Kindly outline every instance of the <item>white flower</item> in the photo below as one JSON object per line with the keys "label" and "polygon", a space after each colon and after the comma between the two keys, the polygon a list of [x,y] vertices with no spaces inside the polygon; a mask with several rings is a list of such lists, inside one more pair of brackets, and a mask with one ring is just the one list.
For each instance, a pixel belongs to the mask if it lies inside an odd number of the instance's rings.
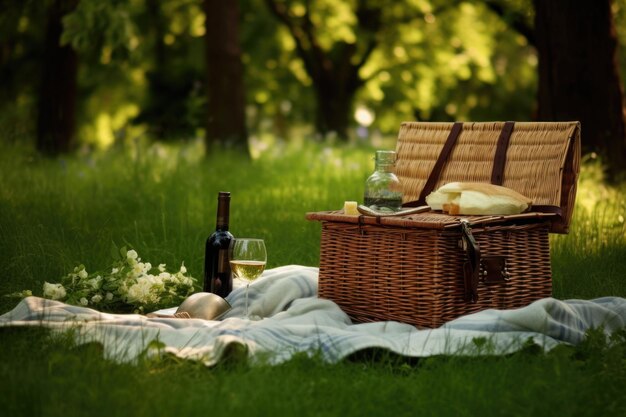
{"label": "white flower", "polygon": [[43,293],[44,297],[54,300],[58,300],[63,299],[66,295],[66,291],[62,284],[55,284],[44,282],[43,289]]}
{"label": "white flower", "polygon": [[88,284],[94,289],[99,289],[101,285],[102,281],[102,277],[99,275],[87,281]]}
{"label": "white flower", "polygon": [[152,284],[147,280],[149,279],[141,278],[138,279],[136,284],[133,285],[128,288],[127,296],[129,302],[137,302],[141,304],[145,304],[149,301]]}
{"label": "white flower", "polygon": [[164,283],[163,279],[159,274],[158,276],[152,275],[146,275],[145,277],[152,285],[160,287],[163,287]]}
{"label": "white flower", "polygon": [[144,264],[142,263],[137,263],[133,266],[133,270],[132,270],[135,275],[140,275],[144,273]]}
{"label": "white flower", "polygon": [[112,303],[123,303],[138,311],[159,306],[166,300],[169,304],[174,300],[182,299],[187,294],[193,290],[194,278],[185,276],[187,270],[183,261],[178,272],[172,273],[166,271],[166,264],[157,264],[158,273],[152,275],[153,265],[148,262],[142,262],[136,251],[128,249],[125,261],[116,263],[111,267],[110,272],[102,275],[90,275],[82,264],[74,268],[73,272],[64,277],[61,284],[53,284],[46,282],[44,286],[44,297],[60,300],[69,298],[77,304],[84,306],[96,305],[105,308],[115,307]]}

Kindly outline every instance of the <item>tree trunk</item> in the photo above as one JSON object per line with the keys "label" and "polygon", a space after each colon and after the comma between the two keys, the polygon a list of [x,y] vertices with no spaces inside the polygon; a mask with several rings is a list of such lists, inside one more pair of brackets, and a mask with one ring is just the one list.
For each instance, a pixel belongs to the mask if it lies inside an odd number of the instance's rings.
{"label": "tree trunk", "polygon": [[247,151],[247,133],[245,117],[245,94],[239,37],[239,6],[238,1],[204,0],[205,28],[208,110],[206,126],[206,141],[208,147],[217,144],[238,148]]}
{"label": "tree trunk", "polygon": [[313,65],[309,70],[309,74],[314,81],[313,85],[317,101],[317,110],[315,118],[316,131],[325,136],[333,132],[339,139],[347,139],[351,120],[354,97],[358,89],[362,85],[362,81],[359,77],[357,66],[350,64],[350,61],[354,55],[354,45],[344,45],[343,59],[334,61],[326,60],[323,65]]}
{"label": "tree trunk", "polygon": [[611,10],[610,0],[582,1],[573,2],[568,0],[534,0],[536,13],[535,26],[539,65],[538,116],[539,120],[581,120],[583,150],[599,152],[607,166],[607,179],[613,180],[626,170],[626,139],[623,91],[620,81],[616,57],[617,43]]}
{"label": "tree trunk", "polygon": [[78,55],[70,45],[61,46],[60,41],[63,30],[62,18],[76,8],[78,0],[55,0],[50,6],[47,12],[47,23],[42,68],[41,84],[39,88],[38,116],[37,125],[37,149],[42,152],[52,154],[67,152],[72,148],[75,132],[75,122],[77,87]]}
{"label": "tree trunk", "polygon": [[316,104],[317,108],[316,113],[316,131],[324,136],[335,133],[339,139],[346,139],[348,136],[348,129],[350,125],[350,118],[354,94],[347,96],[338,91],[334,91],[315,85],[317,101]]}
{"label": "tree trunk", "polygon": [[377,35],[382,26],[382,10],[380,5],[364,0],[357,0],[355,10],[358,32],[357,43],[336,42],[329,50],[322,48],[316,34],[316,27],[311,15],[309,0],[304,2],[305,11],[303,16],[295,16],[290,12],[287,4],[273,0],[264,0],[268,7],[275,17],[287,27],[296,45],[296,52],[303,61],[305,70],[311,79],[317,102],[315,123],[317,132],[323,135],[333,132],[341,139],[347,139],[352,113],[352,107],[356,92],[366,83],[359,75],[359,71],[367,61],[378,44]]}

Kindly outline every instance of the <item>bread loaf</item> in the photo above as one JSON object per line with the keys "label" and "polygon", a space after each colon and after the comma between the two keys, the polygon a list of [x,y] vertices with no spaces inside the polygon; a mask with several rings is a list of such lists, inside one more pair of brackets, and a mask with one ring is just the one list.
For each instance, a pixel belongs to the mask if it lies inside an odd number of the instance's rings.
{"label": "bread loaf", "polygon": [[492,184],[459,182],[447,183],[426,197],[426,203],[434,210],[440,210],[453,215],[502,215],[519,214],[529,209],[532,203],[530,199],[509,188]]}

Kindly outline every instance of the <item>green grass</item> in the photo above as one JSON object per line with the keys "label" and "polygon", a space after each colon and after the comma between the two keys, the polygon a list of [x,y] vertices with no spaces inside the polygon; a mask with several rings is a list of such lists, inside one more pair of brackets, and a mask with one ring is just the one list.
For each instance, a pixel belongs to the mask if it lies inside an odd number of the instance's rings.
{"label": "green grass", "polygon": [[[70,338],[53,337],[41,329],[0,329],[0,408],[2,415],[127,415],[138,416],[329,415],[346,416],[385,415],[625,415],[626,339],[623,334],[610,344],[594,332],[582,346],[560,348],[546,355],[530,350],[509,356],[480,358],[442,357],[416,361],[395,357],[383,352],[366,352],[332,366],[302,355],[280,366],[250,366],[237,355],[214,368],[172,358],[142,359],[136,364],[116,364],[102,357],[102,350],[96,345],[76,346]],[[144,260],[174,267],[184,261],[191,275],[201,277],[204,241],[214,227],[217,191],[232,191],[231,230],[237,236],[258,236],[267,239],[269,267],[290,264],[318,265],[320,225],[304,220],[305,212],[340,208],[344,200],[360,200],[364,178],[372,171],[373,148],[348,146],[331,148],[317,143],[275,147],[251,161],[234,154],[213,152],[204,160],[200,145],[134,145],[101,154],[85,154],[70,158],[45,160],[26,148],[0,147],[0,295],[31,288],[39,296],[43,281],[56,281],[80,262],[91,272],[111,265],[111,248],[125,245],[136,249]],[[590,298],[608,295],[626,296],[626,187],[610,188],[598,181],[598,166],[586,163],[580,184],[579,201],[570,235],[552,237],[554,295],[558,298]],[[14,308],[16,300],[0,296],[0,313]]]}
{"label": "green grass", "polygon": [[251,367],[239,360],[228,361],[210,369],[189,361],[178,361],[170,357],[140,360],[135,364],[117,364],[101,358],[101,348],[96,345],[75,346],[69,339],[48,337],[42,330],[24,329],[3,329],[0,335],[10,341],[0,346],[0,368],[3,416],[65,416],[85,415],[174,416],[201,415],[223,416],[242,415],[277,416],[291,415],[306,416],[443,416],[510,415],[525,416],[584,415],[622,416],[626,409],[623,387],[626,382],[626,333],[610,343],[596,333],[584,344],[575,348],[561,347],[546,355],[531,350],[504,357],[465,358],[461,357],[438,357],[412,362],[383,353],[362,354],[332,366],[301,354],[283,365]]}
{"label": "green grass", "polygon": [[[284,149],[285,156],[271,156],[251,161],[234,154],[216,153],[206,160],[200,160],[202,150],[194,146],[180,147],[157,146],[61,160],[41,160],[32,154],[8,150],[3,152],[1,173],[3,186],[0,192],[0,231],[3,237],[0,247],[2,252],[0,294],[27,288],[39,289],[44,280],[56,279],[79,263],[84,263],[89,271],[107,267],[111,262],[111,247],[127,245],[136,249],[144,260],[171,265],[184,261],[192,275],[199,277],[202,271],[204,241],[214,229],[217,194],[220,190],[232,191],[231,230],[236,236],[257,236],[265,238],[268,249],[268,267],[290,264],[317,265],[319,256],[319,224],[304,220],[305,212],[342,207],[345,199],[357,200],[361,195],[363,178],[372,167],[371,151],[363,149],[335,150],[329,147],[303,146],[296,150]],[[11,305],[3,299],[0,309],[6,310]]]}

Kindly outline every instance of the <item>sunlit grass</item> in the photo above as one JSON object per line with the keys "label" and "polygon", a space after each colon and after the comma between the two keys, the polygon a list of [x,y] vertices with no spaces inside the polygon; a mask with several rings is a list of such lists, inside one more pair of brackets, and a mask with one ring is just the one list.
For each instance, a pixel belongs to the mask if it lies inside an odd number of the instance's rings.
{"label": "sunlit grass", "polygon": [[[341,208],[345,200],[361,200],[364,180],[373,170],[373,147],[352,145],[332,146],[300,140],[263,146],[260,140],[251,160],[236,153],[209,151],[207,159],[201,140],[184,144],[131,142],[107,152],[86,153],[73,157],[48,160],[25,148],[5,146],[0,157],[2,182],[0,189],[1,272],[0,293],[8,293],[28,288],[38,293],[44,280],[55,280],[79,263],[84,263],[90,271],[110,265],[112,247],[125,245],[137,249],[146,260],[174,265],[183,261],[193,276],[200,277],[202,272],[203,243],[214,227],[217,192],[224,190],[232,191],[231,229],[235,236],[258,236],[267,240],[269,267],[290,264],[318,265],[320,224],[303,219],[306,212]],[[593,161],[586,161],[583,167],[571,231],[567,236],[552,236],[554,294],[559,298],[626,295],[626,223],[625,186],[611,187],[601,182],[601,168]],[[13,301],[2,298],[0,307],[7,310]],[[376,144],[382,147],[393,147],[391,142]]]}
{"label": "sunlit grass", "polygon": [[[204,241],[214,228],[217,191],[232,191],[231,229],[236,236],[257,236],[267,239],[269,267],[290,264],[318,265],[320,224],[304,220],[305,212],[340,208],[345,200],[360,200],[364,181],[373,168],[373,147],[350,145],[336,146],[302,141],[280,142],[254,149],[252,160],[230,152],[209,151],[206,159],[202,143],[152,145],[135,142],[107,151],[47,160],[25,147],[1,145],[0,159],[0,295],[31,288],[37,296],[44,280],[54,281],[81,262],[91,271],[110,266],[112,246],[128,245],[154,264],[186,265],[192,276],[201,277]],[[416,362],[400,359],[385,353],[364,354],[332,366],[304,355],[277,367],[251,367],[235,357],[213,369],[169,357],[139,360],[136,364],[118,364],[103,358],[99,345],[76,346],[70,338],[51,338],[44,330],[0,329],[0,387],[3,415],[110,415],[157,416],[209,414],[216,416],[251,415],[324,415],[351,416],[378,415],[624,415],[626,403],[622,390],[626,377],[624,340],[608,346],[597,334],[586,346],[562,349],[546,355],[526,351],[512,356],[483,358],[441,357]],[[579,197],[570,235],[552,237],[554,295],[559,298],[589,298],[608,295],[626,296],[626,248],[624,222],[624,187],[609,187],[599,182],[599,167],[585,163],[579,189]],[[16,300],[0,296],[0,312],[14,308]]]}
{"label": "sunlit grass", "polygon": [[569,235],[552,236],[552,254],[555,296],[562,298],[588,298],[609,295],[626,295],[626,183],[619,186],[609,186],[602,181],[602,168],[597,161],[591,158],[584,158],[578,188],[576,205]]}
{"label": "sunlit grass", "polygon": [[[268,267],[296,263],[316,266],[319,255],[319,224],[307,222],[304,218],[306,211],[340,208],[346,199],[360,200],[363,180],[373,168],[372,150],[362,147],[347,146],[339,148],[316,144],[293,145],[285,144],[279,151],[267,150],[252,160],[234,153],[211,151],[205,160],[203,143],[195,142],[186,145],[160,144],[148,145],[136,143],[104,153],[90,153],[73,158],[47,160],[23,149],[7,148],[1,157],[3,186],[0,192],[0,229],[6,237],[0,244],[2,250],[0,292],[7,293],[30,287],[37,292],[44,280],[54,280],[79,263],[84,263],[90,271],[110,264],[111,247],[124,245],[135,248],[143,257],[160,263],[177,264],[184,260],[191,274],[197,277],[201,276],[204,240],[214,230],[217,193],[224,190],[232,192],[231,229],[236,236],[256,236],[265,238],[269,250]],[[5,298],[1,306],[9,307]]]}
{"label": "sunlit grass", "polygon": [[121,364],[102,358],[102,349],[94,344],[77,346],[68,338],[52,336],[38,329],[0,329],[0,336],[8,342],[0,344],[0,388],[3,400],[3,412],[11,416],[32,415],[61,416],[87,415],[146,416],[201,415],[209,412],[211,416],[255,415],[266,416],[413,416],[417,414],[431,416],[490,416],[505,415],[528,416],[581,415],[621,416],[626,410],[626,399],[623,394],[626,371],[623,361],[626,350],[626,338],[623,333],[608,342],[600,332],[591,333],[586,342],[575,348],[563,346],[545,355],[530,349],[505,357],[435,357],[417,361],[406,360],[380,351],[361,354],[337,364],[325,364],[318,358],[299,355],[287,363],[276,366],[251,366],[233,358],[211,369],[190,361],[182,361],[170,356],[159,358],[140,358],[135,364]]}

